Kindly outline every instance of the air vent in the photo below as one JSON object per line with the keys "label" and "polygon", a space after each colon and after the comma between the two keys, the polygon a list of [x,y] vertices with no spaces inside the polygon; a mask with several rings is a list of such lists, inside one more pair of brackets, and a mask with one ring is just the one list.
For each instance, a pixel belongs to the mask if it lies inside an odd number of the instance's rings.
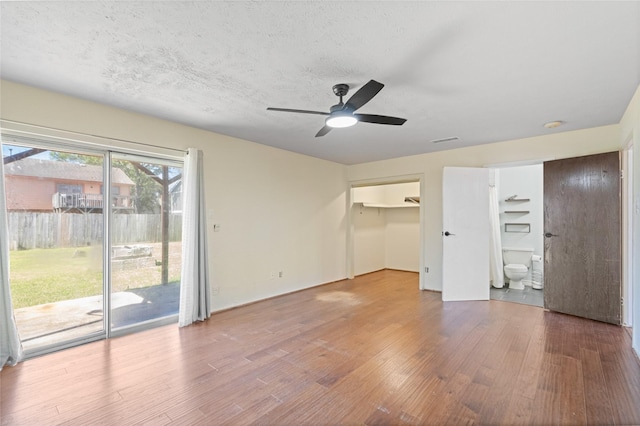
{"label": "air vent", "polygon": [[439,143],[452,141],[459,140],[459,137],[448,137],[446,138],[445,138],[433,140],[429,141],[432,143]]}

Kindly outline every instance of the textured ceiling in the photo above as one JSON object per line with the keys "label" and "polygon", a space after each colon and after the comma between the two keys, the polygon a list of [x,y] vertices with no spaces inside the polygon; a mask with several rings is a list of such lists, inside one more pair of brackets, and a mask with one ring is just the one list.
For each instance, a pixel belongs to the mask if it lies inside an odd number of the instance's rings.
{"label": "textured ceiling", "polygon": [[[3,78],[147,114],[228,135],[345,164],[352,164],[460,147],[618,123],[640,81],[640,2],[421,2],[311,1],[289,2],[247,1],[217,2],[5,2],[0,3],[1,34],[0,73]],[[338,82],[352,85],[350,95],[372,78],[385,84],[385,88],[358,112],[403,117],[408,121],[401,127],[360,123],[348,129],[337,129],[320,138],[313,137],[325,122],[322,116],[266,111],[267,106],[327,111],[337,100],[331,89]],[[567,122],[555,130],[545,129],[542,124],[555,119]],[[432,144],[431,140],[457,136],[459,141]]]}

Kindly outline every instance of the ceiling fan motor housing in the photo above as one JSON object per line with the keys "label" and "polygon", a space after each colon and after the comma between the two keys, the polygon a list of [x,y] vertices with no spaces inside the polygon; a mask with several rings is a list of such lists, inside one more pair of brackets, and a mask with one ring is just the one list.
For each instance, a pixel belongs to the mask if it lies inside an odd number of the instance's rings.
{"label": "ceiling fan motor housing", "polygon": [[337,84],[333,86],[333,91],[335,95],[341,97],[345,96],[348,92],[349,88],[349,85],[345,84]]}
{"label": "ceiling fan motor housing", "polygon": [[348,93],[349,87],[347,84],[337,84],[333,86],[333,90],[334,94],[340,98],[340,102],[337,104],[330,107],[330,113],[332,114],[338,111],[343,111],[345,106],[343,102],[343,97]]}

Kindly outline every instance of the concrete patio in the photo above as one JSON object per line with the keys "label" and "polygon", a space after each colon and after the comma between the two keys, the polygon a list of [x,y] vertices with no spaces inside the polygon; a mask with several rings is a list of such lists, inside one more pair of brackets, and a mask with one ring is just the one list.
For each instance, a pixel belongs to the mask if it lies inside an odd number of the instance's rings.
{"label": "concrete patio", "polygon": [[[15,316],[23,346],[26,350],[70,340],[103,330],[103,296],[99,295],[15,309]],[[113,293],[111,301],[112,306],[111,321],[112,330],[145,321],[177,314],[179,305],[179,283],[173,283],[134,289]]]}

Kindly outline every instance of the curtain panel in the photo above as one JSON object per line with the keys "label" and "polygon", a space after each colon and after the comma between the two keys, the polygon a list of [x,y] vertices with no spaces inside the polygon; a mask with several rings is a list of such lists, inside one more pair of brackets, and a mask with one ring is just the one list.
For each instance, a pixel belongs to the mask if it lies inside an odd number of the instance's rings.
{"label": "curtain panel", "polygon": [[[14,365],[22,359],[23,351],[17,328],[13,309],[12,302],[9,278],[9,237],[7,215],[7,208],[5,195],[4,172],[3,161],[0,164],[0,370],[7,365]],[[0,151],[2,148],[2,144],[0,140]]]}
{"label": "curtain panel", "polygon": [[184,170],[182,236],[182,263],[180,293],[179,322],[180,328],[196,321],[202,321],[208,318],[211,310],[207,245],[207,231],[204,180],[203,155],[201,151],[190,147],[185,155]]}

